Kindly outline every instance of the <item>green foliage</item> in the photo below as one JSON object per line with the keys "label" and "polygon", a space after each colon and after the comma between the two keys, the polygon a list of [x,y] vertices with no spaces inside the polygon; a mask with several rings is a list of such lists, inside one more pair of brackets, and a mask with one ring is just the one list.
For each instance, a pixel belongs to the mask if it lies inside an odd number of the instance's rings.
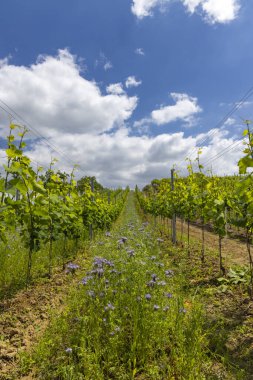
{"label": "green foliage", "polygon": [[249,283],[249,276],[250,278],[249,268],[245,267],[237,267],[235,268],[230,268],[228,272],[226,277],[222,277],[218,278],[218,281],[220,285],[220,290],[223,292],[227,291],[231,286],[236,285],[245,284]]}
{"label": "green foliage", "polygon": [[[33,256],[40,248],[42,244],[48,245],[48,273],[51,277],[53,254],[53,242],[63,240],[62,262],[63,266],[67,257],[66,245],[68,240],[76,240],[88,235],[87,231],[90,225],[96,230],[109,228],[121,210],[128,190],[124,191],[120,190],[111,191],[110,196],[115,202],[111,203],[103,188],[93,176],[94,190],[92,194],[89,177],[82,178],[77,185],[74,176],[74,171],[70,174],[53,170],[54,160],[50,163],[50,168],[42,175],[43,168],[38,168],[36,172],[31,165],[31,161],[24,153],[25,144],[23,140],[27,130],[23,129],[18,135],[20,139],[17,143],[13,132],[20,126],[11,124],[6,148],[7,162],[4,166],[5,176],[0,178],[0,191],[1,195],[0,208],[0,242],[7,244],[12,234],[21,234],[25,249],[27,249],[27,259],[26,280],[27,284],[31,281],[32,273]],[[116,195],[121,195],[120,199],[115,200]]]}
{"label": "green foliage", "polygon": [[167,260],[161,257],[158,242],[151,233],[151,228],[137,221],[132,198],[130,195],[130,206],[124,217],[125,223],[118,226],[109,237],[104,237],[102,242],[97,241],[92,250],[94,257],[85,276],[71,294],[66,312],[60,317],[56,318],[54,323],[38,347],[33,357],[39,369],[38,376],[44,379],[116,379],[120,380],[137,378],[154,379],[167,378],[204,379],[202,372],[205,355],[205,338],[202,331],[202,311],[196,299],[192,298],[185,300],[180,290],[178,279],[170,269]]}

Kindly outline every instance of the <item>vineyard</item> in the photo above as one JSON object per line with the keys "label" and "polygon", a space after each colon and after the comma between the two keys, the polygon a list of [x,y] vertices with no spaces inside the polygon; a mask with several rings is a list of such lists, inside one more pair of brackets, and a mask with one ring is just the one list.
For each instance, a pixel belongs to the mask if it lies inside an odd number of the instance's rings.
{"label": "vineyard", "polygon": [[[1,300],[0,328],[0,379],[86,380],[123,379],[156,380],[253,379],[253,355],[253,265],[252,252],[253,212],[252,175],[249,169],[253,167],[253,137],[249,131],[244,132],[248,140],[239,163],[239,176],[220,177],[205,173],[199,153],[194,163],[189,160],[187,177],[180,176],[173,168],[170,179],[155,179],[141,190],[136,187],[135,192],[128,188],[115,190],[104,188],[93,178],[86,177],[76,181],[74,169],[70,175],[54,169],[54,159],[46,171],[39,167],[35,170],[25,152],[25,131],[11,123],[6,149],[7,161],[0,179],[1,206],[0,223],[0,294]],[[225,243],[232,240],[237,248],[245,247],[245,256],[242,260],[243,265],[238,265],[237,251],[230,252],[230,260],[225,253]],[[190,234],[194,225],[199,232],[198,239]],[[212,242],[217,234],[217,246]]]}
{"label": "vineyard", "polygon": [[1,206],[0,225],[1,254],[0,261],[0,298],[18,289],[29,285],[35,277],[46,276],[50,278],[52,274],[53,266],[62,265],[63,269],[67,264],[77,253],[80,241],[92,236],[97,230],[108,229],[120,213],[128,190],[124,191],[118,190],[111,191],[95,185],[94,180],[87,178],[75,182],[74,171],[69,175],[63,172],[53,170],[54,160],[50,163],[50,168],[42,173],[43,167],[33,168],[31,161],[24,153],[25,144],[24,138],[27,131],[11,123],[6,150],[7,162],[4,166],[4,174],[0,179]]}
{"label": "vineyard", "polygon": [[201,242],[202,240],[200,256],[201,262],[205,263],[205,230],[207,226],[218,235],[219,241],[218,247],[219,255],[219,266],[221,275],[225,275],[228,268],[224,267],[222,252],[222,242],[225,237],[235,235],[235,231],[245,243],[248,255],[249,277],[250,278],[248,291],[251,298],[253,297],[253,259],[251,251],[253,223],[252,171],[247,174],[247,169],[253,168],[253,139],[252,134],[248,129],[244,133],[248,139],[244,152],[245,156],[240,159],[238,163],[240,175],[220,177],[204,174],[204,167],[200,164],[201,150],[198,153],[196,160],[198,171],[194,172],[192,162],[189,160],[188,170],[189,174],[186,178],[177,176],[174,181],[174,169],[172,169],[172,179],[153,180],[151,184],[146,186],[141,193],[137,188],[136,190],[138,199],[143,209],[147,213],[151,214],[156,217],[159,216],[163,220],[168,219],[172,221],[171,228],[172,241],[176,244],[176,218],[181,219],[181,244],[183,235],[184,223],[187,223],[187,240],[186,244],[189,257],[191,253],[190,244],[190,223],[197,222],[202,231]]}

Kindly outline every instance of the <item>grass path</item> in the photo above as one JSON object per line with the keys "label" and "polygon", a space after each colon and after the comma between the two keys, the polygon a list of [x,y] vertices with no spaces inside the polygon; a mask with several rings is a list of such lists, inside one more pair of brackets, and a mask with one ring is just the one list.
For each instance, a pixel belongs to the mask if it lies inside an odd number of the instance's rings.
{"label": "grass path", "polygon": [[134,195],[130,194],[125,208],[111,233],[95,241],[90,249],[91,259],[89,269],[83,270],[82,265],[78,271],[83,276],[78,285],[72,289],[64,313],[53,320],[31,357],[26,358],[26,376],[36,368],[36,374],[34,378],[46,380],[66,379],[77,380],[83,379],[92,380],[115,379],[119,380],[136,379],[142,380],[175,379],[201,380],[206,378],[205,373],[209,371],[211,364],[206,354],[206,337],[202,330],[203,319],[201,307],[196,297],[185,295],[181,273],[173,273],[169,256],[163,254],[163,241],[156,234],[152,225],[143,223],[136,209]]}

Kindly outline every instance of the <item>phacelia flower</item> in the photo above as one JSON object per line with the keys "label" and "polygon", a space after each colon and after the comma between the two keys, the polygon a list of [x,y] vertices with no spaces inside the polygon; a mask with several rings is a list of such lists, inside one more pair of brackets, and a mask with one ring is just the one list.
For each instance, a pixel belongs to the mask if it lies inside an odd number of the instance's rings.
{"label": "phacelia flower", "polygon": [[174,275],[174,271],[172,270],[165,270],[165,275],[168,277],[170,277]]}
{"label": "phacelia flower", "polygon": [[116,308],[109,302],[105,308],[104,307],[105,311],[111,310],[114,310]]}
{"label": "phacelia flower", "polygon": [[78,264],[70,263],[66,265],[67,270],[66,273],[73,273],[71,274],[75,273],[76,270],[79,269],[79,265]]}

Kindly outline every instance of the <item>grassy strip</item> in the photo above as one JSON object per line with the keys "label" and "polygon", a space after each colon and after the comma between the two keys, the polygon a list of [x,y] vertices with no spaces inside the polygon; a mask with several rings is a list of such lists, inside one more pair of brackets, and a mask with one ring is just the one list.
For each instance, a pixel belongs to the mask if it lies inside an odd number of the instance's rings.
{"label": "grassy strip", "polygon": [[[222,277],[219,269],[218,260],[218,252],[216,247],[206,249],[206,259],[205,263],[201,263],[200,252],[201,247],[198,240],[191,238],[191,246],[190,255],[188,254],[187,249],[182,247],[181,242],[177,247],[172,247],[168,230],[164,224],[156,223],[161,236],[164,240],[164,247],[170,255],[173,264],[172,268],[179,272],[183,273],[181,286],[184,290],[186,295],[191,294],[197,294],[202,303],[205,315],[205,321],[204,328],[207,332],[208,339],[209,355],[213,363],[209,370],[208,379],[245,379],[249,380],[253,379],[253,333],[252,329],[253,317],[253,303],[248,296],[247,285],[249,282],[249,277],[248,268],[234,265],[231,269],[227,267],[227,274],[226,278]],[[185,235],[183,235],[183,242],[185,239]]]}
{"label": "grassy strip", "polygon": [[[0,244],[0,300],[7,299],[15,294],[19,290],[26,286],[26,276],[27,264],[28,250],[25,246],[21,238],[17,233],[9,237],[8,245]],[[77,243],[75,240],[68,239],[65,248],[63,239],[60,239],[53,244],[52,260],[52,264],[55,270],[71,259],[75,258],[81,246],[81,244],[84,245],[84,240]],[[44,244],[37,251],[33,253],[32,260],[32,270],[31,275],[34,282],[41,278],[48,278],[49,266],[48,251],[49,253],[49,244]]]}
{"label": "grassy strip", "polygon": [[66,311],[55,320],[36,349],[30,363],[35,364],[37,371],[36,378],[49,379],[93,380],[114,379],[120,380],[127,379],[181,379],[196,380],[206,379],[211,364],[206,354],[207,340],[202,328],[203,324],[202,308],[195,295],[185,297],[184,282],[181,271],[172,271],[170,258],[163,253],[163,241],[154,234],[152,226],[142,223],[135,207],[132,194],[126,208],[114,230],[101,241],[97,241],[92,248],[93,258],[89,271],[72,292]]}

